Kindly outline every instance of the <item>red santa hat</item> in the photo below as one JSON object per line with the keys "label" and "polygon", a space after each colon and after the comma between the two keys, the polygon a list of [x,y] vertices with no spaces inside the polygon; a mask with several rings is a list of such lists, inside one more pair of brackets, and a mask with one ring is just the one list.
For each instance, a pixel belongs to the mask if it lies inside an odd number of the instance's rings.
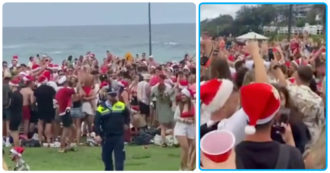
{"label": "red santa hat", "polygon": [[123,80],[122,79],[119,83],[121,86],[125,88],[128,87],[129,83],[127,81]]}
{"label": "red santa hat", "polygon": [[108,86],[108,82],[104,81],[102,81],[100,85],[100,89],[101,89],[106,86]]}
{"label": "red santa hat", "polygon": [[40,69],[40,66],[37,64],[33,64],[32,67],[32,71],[36,71]]}
{"label": "red santa hat", "polygon": [[187,88],[188,86],[188,81],[186,80],[180,80],[179,83],[179,88]]}
{"label": "red santa hat", "polygon": [[202,103],[201,108],[204,111],[208,111],[206,112],[212,113],[222,107],[230,96],[233,90],[233,84],[230,80],[224,79],[214,79],[201,83],[200,90],[200,98]]}
{"label": "red santa hat", "polygon": [[38,82],[40,83],[44,83],[48,81],[47,79],[48,78],[42,75],[38,78]]}
{"label": "red santa hat", "polygon": [[272,85],[265,83],[253,83],[242,87],[240,91],[241,93],[241,102],[242,108],[248,117],[249,121],[247,126],[245,128],[245,133],[250,135],[256,133],[255,125],[265,124],[271,121],[274,117],[278,111],[280,107],[280,97],[278,92]]}
{"label": "red santa hat", "polygon": [[9,83],[9,85],[13,86],[18,87],[20,82],[21,82],[21,78],[18,76],[14,77]]}
{"label": "red santa hat", "polygon": [[235,62],[235,56],[231,54],[228,56],[228,60],[232,62]]}
{"label": "red santa hat", "polygon": [[29,74],[30,73],[26,72],[23,71],[18,74],[22,79],[24,76],[28,76]]}
{"label": "red santa hat", "polygon": [[51,76],[51,74],[49,70],[45,70],[42,74],[42,76],[46,77],[48,81],[50,80]]}
{"label": "red santa hat", "polygon": [[12,60],[18,61],[18,55],[14,55],[12,58]]}
{"label": "red santa hat", "polygon": [[55,64],[49,64],[47,68],[53,71],[56,70],[60,70],[61,68],[59,65]]}
{"label": "red santa hat", "polygon": [[286,61],[285,64],[286,67],[289,68],[291,67],[291,62],[290,61]]}
{"label": "red santa hat", "polygon": [[11,154],[13,154],[15,156],[22,157],[23,151],[24,153],[24,148],[22,147],[15,147],[10,150]]}
{"label": "red santa hat", "polygon": [[100,69],[100,73],[102,74],[106,74],[108,71],[108,66],[106,65],[102,65]]}
{"label": "red santa hat", "polygon": [[308,62],[305,61],[301,58],[294,60],[292,62],[296,67],[297,65],[297,67],[301,65],[304,66],[308,65]]}
{"label": "red santa hat", "polygon": [[175,82],[176,84],[177,80],[176,76],[171,76],[171,79],[174,84]]}
{"label": "red santa hat", "polygon": [[321,53],[321,55],[325,56],[326,54],[326,49],[324,48],[322,48]]}
{"label": "red santa hat", "polygon": [[26,76],[22,76],[24,77],[22,78],[24,82],[32,81],[35,79],[33,77],[29,75],[24,75]]}
{"label": "red santa hat", "polygon": [[294,77],[292,77],[288,79],[289,82],[293,84],[295,84],[296,81]]}

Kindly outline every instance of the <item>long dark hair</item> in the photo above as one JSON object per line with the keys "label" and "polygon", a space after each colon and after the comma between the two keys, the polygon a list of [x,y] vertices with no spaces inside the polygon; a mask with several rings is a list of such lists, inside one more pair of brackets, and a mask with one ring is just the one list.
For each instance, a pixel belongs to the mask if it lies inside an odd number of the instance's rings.
{"label": "long dark hair", "polygon": [[286,101],[285,108],[286,108],[290,109],[290,113],[289,120],[290,124],[295,124],[297,122],[301,122],[302,120],[303,115],[296,106],[292,103],[291,102],[290,96],[288,90],[287,91],[286,87],[278,85],[279,84],[273,84],[273,86],[277,89],[279,93],[283,93],[284,96]]}
{"label": "long dark hair", "polygon": [[192,107],[192,103],[190,97],[186,97],[189,98],[185,101],[187,102],[180,101],[179,103],[180,113],[184,112],[183,111],[184,105],[187,104],[188,104],[188,111],[189,113]]}

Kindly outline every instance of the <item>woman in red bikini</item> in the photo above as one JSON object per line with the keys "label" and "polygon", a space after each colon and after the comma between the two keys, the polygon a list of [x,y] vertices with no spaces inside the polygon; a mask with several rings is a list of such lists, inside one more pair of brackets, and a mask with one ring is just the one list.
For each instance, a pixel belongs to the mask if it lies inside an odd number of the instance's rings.
{"label": "woman in red bikini", "polygon": [[192,92],[185,88],[181,90],[181,98],[177,106],[174,116],[174,118],[176,122],[174,129],[174,134],[178,141],[180,145],[181,149],[181,166],[180,170],[193,170],[194,168],[195,152],[195,144],[194,146],[195,140],[195,108],[194,104],[192,100]]}
{"label": "woman in red bikini", "polygon": [[84,65],[82,69],[78,75],[79,75],[79,81],[82,89],[81,92],[82,97],[83,95],[84,100],[88,101],[90,103],[93,110],[96,110],[96,105],[94,102],[93,96],[91,99],[91,96],[95,95],[93,91],[94,83],[94,77],[95,76],[91,75],[91,67],[88,65]]}

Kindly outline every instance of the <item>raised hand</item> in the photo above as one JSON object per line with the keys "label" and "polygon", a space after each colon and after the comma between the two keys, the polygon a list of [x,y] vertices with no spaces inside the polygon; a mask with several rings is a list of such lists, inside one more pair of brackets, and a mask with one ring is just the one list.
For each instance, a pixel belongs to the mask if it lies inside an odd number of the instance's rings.
{"label": "raised hand", "polygon": [[258,42],[257,41],[253,41],[251,40],[247,42],[247,46],[246,46],[248,53],[252,55],[253,58],[258,57],[254,55],[258,55],[260,50],[258,44]]}

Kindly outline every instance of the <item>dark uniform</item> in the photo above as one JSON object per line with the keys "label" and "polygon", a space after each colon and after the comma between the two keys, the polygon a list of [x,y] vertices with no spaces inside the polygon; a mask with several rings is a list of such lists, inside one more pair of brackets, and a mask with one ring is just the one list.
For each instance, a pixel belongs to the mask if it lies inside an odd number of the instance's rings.
{"label": "dark uniform", "polygon": [[115,166],[115,170],[123,170],[124,168],[125,153],[124,148],[124,124],[129,125],[130,119],[129,111],[123,102],[118,101],[112,105],[107,102],[98,106],[95,118],[95,134],[101,136],[102,140],[102,158],[105,165],[105,170],[113,170],[113,165],[112,154],[114,150]]}

